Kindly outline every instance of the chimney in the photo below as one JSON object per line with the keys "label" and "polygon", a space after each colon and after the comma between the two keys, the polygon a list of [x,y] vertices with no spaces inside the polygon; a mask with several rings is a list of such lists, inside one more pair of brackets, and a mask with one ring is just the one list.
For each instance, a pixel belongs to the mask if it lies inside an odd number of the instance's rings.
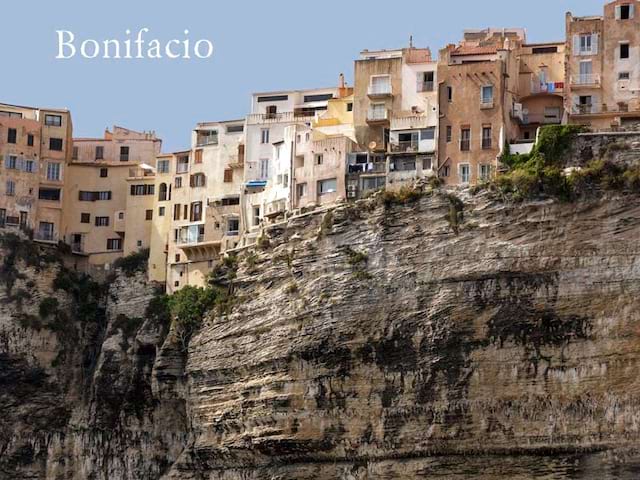
{"label": "chimney", "polygon": [[414,48],[413,40],[413,36],[411,35],[410,34],[409,43],[409,48]]}
{"label": "chimney", "polygon": [[345,84],[345,78],[343,73],[340,73],[339,76],[339,85],[338,85],[340,89],[344,89],[346,85]]}

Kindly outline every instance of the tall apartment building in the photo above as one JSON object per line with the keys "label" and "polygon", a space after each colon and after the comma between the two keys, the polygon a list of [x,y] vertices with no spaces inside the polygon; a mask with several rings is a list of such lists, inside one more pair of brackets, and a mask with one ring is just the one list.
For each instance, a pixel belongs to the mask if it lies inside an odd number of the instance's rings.
{"label": "tall apartment building", "polygon": [[537,129],[543,125],[558,124],[565,120],[564,102],[565,82],[564,72],[565,42],[551,42],[538,44],[523,44],[519,50],[518,55],[520,66],[518,90],[518,102],[512,107],[512,117],[519,123],[519,129],[516,141],[529,142],[535,140]]}
{"label": "tall apartment building", "polygon": [[518,124],[512,117],[513,108],[518,102],[518,94],[520,63],[518,54],[526,39],[524,30],[520,29],[465,30],[463,40],[457,45],[450,45],[441,50],[438,67],[440,116],[439,157],[439,176],[448,184],[465,184],[476,183],[491,178],[498,165],[498,159],[505,142],[518,137]]}
{"label": "tall apartment building", "polygon": [[244,154],[244,120],[199,123],[192,132],[192,150],[158,157],[156,187],[157,191],[155,209],[157,216],[152,232],[152,253],[149,260],[152,279],[166,282],[168,291],[173,291],[185,285],[204,285],[207,275],[217,263],[222,253],[237,246],[240,239],[241,227],[240,196],[243,180]]}
{"label": "tall apartment building", "polygon": [[72,159],[68,167],[65,185],[64,220],[64,239],[72,248],[73,253],[85,258],[90,265],[107,264],[122,256],[141,248],[149,247],[153,209],[155,159],[161,148],[161,141],[154,133],[139,132],[116,126],[111,131],[106,130],[103,138],[78,138],[73,140]]}
{"label": "tall apartment building", "polygon": [[72,124],[70,112],[64,110],[39,108],[0,104],[0,156],[2,160],[0,167],[0,227],[13,227],[33,230],[34,239],[38,241],[57,243],[62,223],[63,185],[71,150]]}
{"label": "tall apartment building", "polygon": [[639,12],[640,2],[635,0],[615,0],[604,5],[604,16],[575,17],[569,12],[566,16],[566,73],[568,84],[565,106],[571,123],[584,124],[597,128],[614,128],[640,122],[640,16]]}
{"label": "tall apartment building", "polygon": [[435,174],[438,130],[438,74],[437,63],[432,59],[430,50],[410,47],[405,49],[374,51],[364,50],[355,64],[354,107],[354,119],[355,133],[358,149],[349,156],[348,167],[348,189],[350,198],[359,197],[369,191],[385,186],[392,190],[418,178]]}
{"label": "tall apartment building", "polygon": [[[284,216],[293,207],[292,182],[293,159],[296,149],[296,139],[300,133],[306,141],[306,130],[317,116],[327,110],[329,100],[340,97],[341,87],[329,88],[261,93],[253,94],[251,113],[247,116],[245,136],[246,140],[244,176],[244,184],[241,198],[242,222],[245,232],[244,243],[252,243],[257,237],[262,223]],[[338,186],[327,181],[325,193],[332,193]]]}

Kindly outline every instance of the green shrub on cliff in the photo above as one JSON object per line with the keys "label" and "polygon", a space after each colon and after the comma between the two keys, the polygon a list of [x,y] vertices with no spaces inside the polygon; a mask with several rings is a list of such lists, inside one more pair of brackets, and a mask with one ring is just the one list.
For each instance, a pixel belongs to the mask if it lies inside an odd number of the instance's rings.
{"label": "green shrub on cliff", "polygon": [[149,258],[149,248],[145,248],[118,259],[114,263],[114,268],[119,269],[128,277],[134,276],[137,272],[146,272]]}

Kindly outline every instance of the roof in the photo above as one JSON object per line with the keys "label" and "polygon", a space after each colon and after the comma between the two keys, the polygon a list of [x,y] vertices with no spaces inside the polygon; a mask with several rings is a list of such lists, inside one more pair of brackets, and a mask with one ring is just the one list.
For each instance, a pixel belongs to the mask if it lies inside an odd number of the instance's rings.
{"label": "roof", "polygon": [[41,110],[54,112],[65,113],[69,113],[68,109],[53,108],[43,107],[36,107],[20,105],[5,103],[0,103],[0,107],[3,106],[14,108],[26,109],[35,110]]}
{"label": "roof", "polygon": [[496,46],[486,46],[482,47],[478,46],[460,46],[451,52],[452,56],[480,55],[485,55],[496,54],[498,50]]}

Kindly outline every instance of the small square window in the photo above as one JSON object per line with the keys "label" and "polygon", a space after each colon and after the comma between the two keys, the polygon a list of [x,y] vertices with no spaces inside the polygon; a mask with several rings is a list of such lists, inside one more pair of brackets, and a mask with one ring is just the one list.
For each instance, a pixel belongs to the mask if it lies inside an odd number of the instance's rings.
{"label": "small square window", "polygon": [[627,20],[631,18],[631,5],[627,4],[620,6],[620,19],[623,20]]}
{"label": "small square window", "polygon": [[353,104],[354,103],[350,102],[348,103],[347,104],[347,112],[352,112],[353,110]]}
{"label": "small square window", "polygon": [[81,213],[81,223],[84,223],[89,224],[90,222],[90,213]]}
{"label": "small square window", "polygon": [[104,178],[108,177],[108,169],[106,168],[100,168],[100,177],[102,178]]}
{"label": "small square window", "polygon": [[153,216],[153,210],[146,210],[145,215],[145,220],[148,220],[146,221],[152,220]]}
{"label": "small square window", "polygon": [[13,144],[17,143],[17,129],[11,128],[8,129],[8,134],[7,143],[9,143]]}
{"label": "small square window", "polygon": [[159,217],[165,216],[165,207],[159,207],[158,212],[158,216],[161,216]]}
{"label": "small square window", "polygon": [[630,50],[629,45],[628,43],[624,43],[620,44],[620,59],[628,59],[629,57]]}
{"label": "small square window", "polygon": [[49,141],[49,150],[56,151],[62,151],[63,149],[63,140],[59,138],[50,138]]}
{"label": "small square window", "polygon": [[630,72],[620,72],[618,75],[618,79],[621,80],[629,80],[630,78]]}
{"label": "small square window", "polygon": [[30,134],[28,134],[27,139],[27,145],[30,146],[34,146],[34,135]]}
{"label": "small square window", "polygon": [[120,147],[120,161],[127,162],[125,161],[129,161],[129,147],[127,146],[124,146]]}

